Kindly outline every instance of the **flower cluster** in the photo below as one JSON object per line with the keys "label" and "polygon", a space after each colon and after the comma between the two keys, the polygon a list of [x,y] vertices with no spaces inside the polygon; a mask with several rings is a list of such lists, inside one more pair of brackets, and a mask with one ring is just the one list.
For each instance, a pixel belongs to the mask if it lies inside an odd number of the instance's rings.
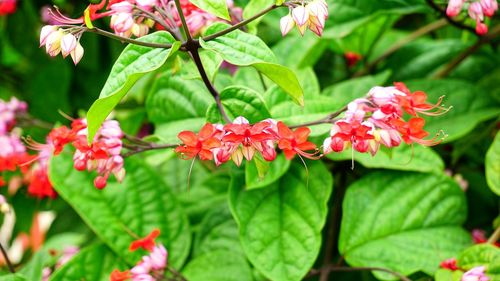
{"label": "flower cluster", "polygon": [[72,143],[76,150],[73,157],[75,169],[82,171],[86,170],[91,171],[97,171],[98,175],[94,181],[94,185],[99,189],[104,188],[111,173],[120,183],[125,175],[124,162],[123,158],[120,154],[122,149],[122,141],[123,133],[117,121],[113,120],[108,120],[104,122],[94,138],[93,142],[89,145],[87,141],[88,130],[87,129],[86,120],[78,119],[72,123],[72,132],[74,135],[70,134],[69,138],[65,134],[61,134],[60,142],[63,143],[74,136]]}
{"label": "flower cluster", "polygon": [[479,35],[485,35],[488,31],[488,26],[484,23],[485,17],[491,17],[495,14],[498,9],[498,5],[497,0],[450,0],[447,7],[446,12],[449,17],[454,17],[460,14],[463,8],[468,4],[468,9],[467,7],[469,17],[476,22],[476,33]]}
{"label": "flower cluster", "polygon": [[[437,133],[433,139],[423,139],[430,134],[424,130],[425,120],[418,114],[434,116],[446,113],[449,109],[441,106],[442,98],[435,104],[426,103],[427,95],[419,90],[413,93],[402,83],[395,83],[395,87],[375,87],[370,90],[366,98],[357,99],[348,104],[344,117],[334,123],[330,133],[330,137],[326,138],[323,144],[324,153],[341,152],[349,146],[360,153],[369,152],[374,156],[382,144],[388,148],[399,146],[402,141],[408,144],[416,143],[428,146],[439,144],[442,140]],[[411,117],[408,121],[404,120],[403,115],[406,111]]]}
{"label": "flower cluster", "polygon": [[313,0],[311,1],[304,1],[300,4],[294,5],[289,5],[289,14],[281,18],[280,23],[280,28],[283,36],[292,30],[295,25],[298,29],[301,35],[304,35],[305,31],[309,28],[313,32],[319,36],[322,35],[326,20],[328,16],[328,6],[325,0]]}
{"label": "flower cluster", "polygon": [[2,16],[15,13],[17,6],[17,0],[0,0],[0,16]]}
{"label": "flower cluster", "polygon": [[51,57],[55,57],[60,53],[65,58],[70,55],[75,65],[79,63],[84,54],[84,50],[79,41],[81,37],[81,32],[74,34],[71,32],[58,27],[53,25],[46,25],[41,29],[40,38],[40,47],[45,46],[47,52]]}
{"label": "flower cluster", "polygon": [[[178,136],[183,144],[176,148],[176,152],[180,153],[181,157],[185,159],[191,159],[198,156],[201,160],[214,160],[217,166],[231,160],[239,167],[244,159],[251,161],[258,151],[266,161],[273,161],[276,157],[276,152],[275,148],[276,144],[284,152],[287,159],[291,159],[297,154],[300,156],[312,159],[318,159],[316,145],[306,140],[310,133],[310,128],[299,128],[293,131],[283,123],[272,119],[267,119],[252,125],[243,117],[237,117],[233,123],[224,125],[206,123],[197,135],[190,131],[182,131]],[[309,154],[307,151],[313,151]]]}
{"label": "flower cluster", "polygon": [[149,255],[143,256],[139,263],[131,269],[122,272],[116,269],[110,274],[110,281],[123,281],[127,280],[138,281],[152,281],[161,279],[164,275],[167,267],[168,253],[165,247],[161,244],[156,244],[155,239],[159,236],[160,232],[157,228],[146,237],[135,241],[131,243],[130,250],[134,251],[141,248],[149,252]]}

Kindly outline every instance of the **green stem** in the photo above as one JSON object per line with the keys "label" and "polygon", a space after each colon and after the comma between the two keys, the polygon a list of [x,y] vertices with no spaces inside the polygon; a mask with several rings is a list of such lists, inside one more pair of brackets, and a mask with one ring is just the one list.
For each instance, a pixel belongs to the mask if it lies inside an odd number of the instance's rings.
{"label": "green stem", "polygon": [[496,228],[496,229],[493,233],[489,238],[487,242],[488,243],[493,244],[497,242],[500,238],[500,226]]}
{"label": "green stem", "polygon": [[118,40],[120,41],[142,46],[156,48],[162,48],[167,49],[172,47],[172,44],[166,44],[149,42],[145,42],[125,37],[120,36],[110,32],[102,30],[103,29],[96,28],[88,29],[90,28],[83,27],[85,31],[92,32],[113,39]]}
{"label": "green stem", "polygon": [[186,20],[181,7],[180,0],[175,0],[176,7],[180,18],[182,23],[182,26],[184,30],[187,41],[188,42],[194,41],[190,33],[189,29],[187,25]]}

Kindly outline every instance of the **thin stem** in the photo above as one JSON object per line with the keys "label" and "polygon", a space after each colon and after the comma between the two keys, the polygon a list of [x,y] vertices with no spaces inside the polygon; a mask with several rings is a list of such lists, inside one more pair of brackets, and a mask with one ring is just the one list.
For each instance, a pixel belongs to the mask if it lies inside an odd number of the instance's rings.
{"label": "thin stem", "polygon": [[454,70],[461,63],[469,56],[474,53],[484,44],[488,43],[497,38],[500,34],[500,25],[497,25],[486,35],[482,37],[473,45],[461,53],[456,57],[442,70],[435,75],[434,74],[434,78],[442,78],[446,76]]}
{"label": "thin stem", "polygon": [[182,23],[183,28],[186,36],[187,42],[189,42],[193,41],[193,39],[190,33],[189,29],[187,25],[186,20],[181,7],[180,0],[175,0],[176,7],[180,18]]}
{"label": "thin stem", "polygon": [[173,274],[177,281],[177,279],[178,279],[182,281],[187,281],[187,280],[181,273],[170,267],[167,267],[167,270]]}
{"label": "thin stem", "polygon": [[393,271],[389,269],[378,267],[346,267],[338,266],[331,264],[327,266],[320,269],[315,269],[311,270],[307,277],[311,277],[319,274],[323,271],[336,272],[334,271],[341,272],[345,272],[366,271],[380,271],[388,273],[394,276],[399,278],[402,281],[412,281],[412,280],[405,276],[397,272]]}
{"label": "thin stem", "polygon": [[255,20],[273,10],[277,8],[283,6],[273,5],[272,5],[253,16],[234,25],[228,28],[216,33],[207,36],[202,38],[204,41],[208,41],[224,35],[242,27]]}
{"label": "thin stem", "polygon": [[381,55],[377,58],[371,62],[366,65],[363,69],[355,73],[352,77],[358,77],[366,74],[370,72],[375,66],[407,44],[422,36],[441,28],[447,25],[448,23],[446,19],[441,19],[431,23],[422,27],[405,37],[398,41]]}
{"label": "thin stem", "polygon": [[332,113],[327,116],[323,118],[318,120],[290,126],[291,129],[302,127],[317,125],[322,124],[330,124],[335,122],[337,117],[345,111],[347,110],[347,105],[337,111],[333,113]]}
{"label": "thin stem", "polygon": [[475,29],[469,26],[455,20],[449,17],[448,16],[445,10],[440,7],[439,5],[434,2],[434,0],[427,0],[428,5],[436,11],[440,13],[440,15],[452,25],[460,29],[468,31],[472,33],[477,36]]}
{"label": "thin stem", "polygon": [[178,144],[160,144],[150,143],[147,145],[136,145],[124,144],[122,145],[126,148],[131,150],[123,154],[124,157],[128,157],[133,155],[147,151],[154,150],[164,149],[173,148],[178,146]]}
{"label": "thin stem", "polygon": [[140,11],[149,18],[157,22],[167,31],[173,35],[176,40],[180,40],[180,38],[178,38],[176,33],[169,27],[167,23],[163,18],[159,17],[153,13],[150,12],[144,9],[139,6],[135,6],[136,9]]}
{"label": "thin stem", "polygon": [[14,267],[11,262],[8,256],[6,251],[1,243],[0,244],[0,250],[8,267],[8,268],[11,273],[15,273],[15,271]]}
{"label": "thin stem", "polygon": [[189,51],[194,62],[197,67],[198,70],[205,85],[214,98],[216,102],[218,108],[223,118],[226,123],[232,123],[231,119],[230,119],[226,113],[221,101],[219,92],[217,91],[213,85],[208,77],[206,72],[204,68],[197,48],[193,48],[195,49],[189,50]]}
{"label": "thin stem", "polygon": [[103,29],[96,28],[88,29],[90,28],[83,27],[85,31],[90,32],[92,32],[113,39],[118,40],[120,41],[142,46],[156,48],[162,48],[167,49],[172,47],[172,44],[166,44],[149,42],[145,42],[125,37],[120,36],[110,32],[102,30]]}
{"label": "thin stem", "polygon": [[493,244],[497,242],[500,238],[500,227],[497,227],[495,231],[493,233],[489,238],[487,242],[488,243]]}

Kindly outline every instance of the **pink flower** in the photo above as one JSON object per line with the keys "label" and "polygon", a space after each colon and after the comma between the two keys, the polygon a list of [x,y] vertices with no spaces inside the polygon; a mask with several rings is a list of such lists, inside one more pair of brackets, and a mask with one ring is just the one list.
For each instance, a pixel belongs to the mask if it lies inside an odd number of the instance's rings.
{"label": "pink flower", "polygon": [[321,36],[324,28],[325,22],[328,16],[328,8],[327,4],[325,0],[314,0],[306,4],[295,4],[295,6],[290,6],[289,14],[281,18],[280,23],[280,28],[283,36],[285,35],[296,25],[301,35],[304,35],[306,29],[309,28],[313,32],[319,36]]}
{"label": "pink flower", "polygon": [[485,275],[485,270],[486,270],[485,266],[477,266],[479,267],[475,267],[468,271],[464,273],[461,279],[461,281],[489,281],[490,279],[489,277]]}
{"label": "pink flower", "polygon": [[480,0],[480,3],[482,7],[484,14],[489,17],[492,17],[498,9],[498,5],[497,0]]}
{"label": "pink flower", "polygon": [[455,17],[456,16],[460,13],[465,2],[465,0],[450,0],[449,2],[446,10],[447,16],[451,17]]}

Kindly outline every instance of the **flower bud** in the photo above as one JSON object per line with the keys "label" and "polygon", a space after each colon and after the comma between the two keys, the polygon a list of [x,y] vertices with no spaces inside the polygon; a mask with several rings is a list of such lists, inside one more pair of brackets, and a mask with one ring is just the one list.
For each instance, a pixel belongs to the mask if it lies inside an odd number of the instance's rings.
{"label": "flower bud", "polygon": [[451,17],[455,17],[456,16],[460,13],[465,2],[465,0],[450,0],[449,2],[446,10],[447,16]]}
{"label": "flower bud", "polygon": [[132,34],[137,37],[141,37],[147,35],[149,31],[149,27],[145,24],[139,24],[135,23],[132,27]]}
{"label": "flower bud", "polygon": [[64,57],[65,57],[71,53],[77,46],[77,42],[76,38],[73,34],[69,33],[68,33],[61,38],[61,52],[63,56]]}
{"label": "flower bud", "polygon": [[298,6],[292,9],[292,15],[295,22],[299,27],[304,26],[308,21],[309,17],[309,13],[305,6]]}
{"label": "flower bud", "polygon": [[477,20],[476,24],[476,28],[475,29],[477,34],[482,36],[488,33],[488,27],[487,25],[483,23],[478,20]]}
{"label": "flower bud", "polygon": [[484,20],[484,16],[482,7],[480,3],[478,2],[474,2],[469,5],[468,13],[469,15],[472,19],[477,20],[483,21]]}
{"label": "flower bud", "polygon": [[291,30],[295,25],[295,23],[291,15],[290,14],[285,16],[280,19],[280,27],[282,35],[283,36],[285,36],[288,32],[292,31]]}
{"label": "flower bud", "polygon": [[70,54],[73,61],[75,65],[78,64],[81,59],[82,58],[84,53],[84,49],[83,48],[79,42],[78,41],[76,47],[72,50]]}
{"label": "flower bud", "polygon": [[123,2],[116,3],[110,6],[110,9],[115,12],[118,13],[132,13],[134,6],[130,3],[127,1],[121,1]]}
{"label": "flower bud", "polygon": [[40,47],[46,44],[46,41],[49,35],[58,29],[56,26],[49,25],[45,25],[47,26],[42,27],[40,34]]}
{"label": "flower bud", "polygon": [[58,30],[53,32],[47,37],[45,47],[46,45],[46,51],[50,56],[54,57],[58,55],[60,53],[61,49],[61,40],[63,36],[63,33],[61,29]]}
{"label": "flower bud", "polygon": [[129,31],[132,27],[134,23],[134,20],[131,14],[127,13],[120,13],[113,15],[111,18],[111,22],[110,26],[115,32],[116,33],[125,33]]}
{"label": "flower bud", "polygon": [[492,17],[498,9],[498,5],[497,0],[480,0],[480,3],[482,7],[484,14],[489,17]]}

